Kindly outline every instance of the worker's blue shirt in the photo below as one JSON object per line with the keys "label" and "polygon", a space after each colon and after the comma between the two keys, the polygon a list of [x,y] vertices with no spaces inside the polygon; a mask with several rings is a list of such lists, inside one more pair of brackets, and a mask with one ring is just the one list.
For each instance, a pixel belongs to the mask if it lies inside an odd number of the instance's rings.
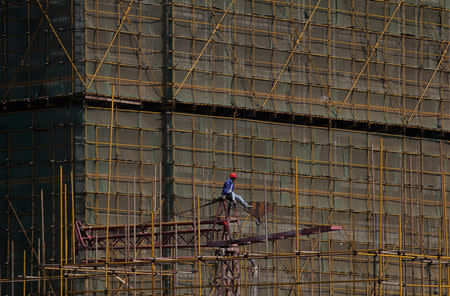
{"label": "worker's blue shirt", "polygon": [[230,177],[225,183],[224,182],[222,194],[223,196],[227,196],[229,194],[234,191],[234,182],[233,182]]}

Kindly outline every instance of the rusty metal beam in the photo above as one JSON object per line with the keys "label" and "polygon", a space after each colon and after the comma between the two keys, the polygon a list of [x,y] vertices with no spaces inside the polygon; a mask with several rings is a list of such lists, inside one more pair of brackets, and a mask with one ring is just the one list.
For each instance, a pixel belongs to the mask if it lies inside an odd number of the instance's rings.
{"label": "rusty metal beam", "polygon": [[[259,236],[255,236],[245,237],[240,239],[215,241],[208,242],[205,246],[208,247],[218,247],[223,248],[233,246],[238,246],[252,244],[257,243],[266,242],[266,235]],[[310,228],[305,228],[299,231],[299,236],[305,236],[327,232],[342,230],[342,226],[332,225],[327,226],[323,226]],[[267,241],[273,241],[281,239],[291,238],[296,236],[296,229],[291,231],[276,233],[267,236]]]}

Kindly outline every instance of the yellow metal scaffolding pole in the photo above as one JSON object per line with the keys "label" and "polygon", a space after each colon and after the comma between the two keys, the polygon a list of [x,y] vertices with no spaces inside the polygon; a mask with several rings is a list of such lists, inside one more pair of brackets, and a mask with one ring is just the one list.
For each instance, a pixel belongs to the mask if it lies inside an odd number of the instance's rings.
{"label": "yellow metal scaffolding pole", "polygon": [[[445,236],[446,248],[446,256],[448,259],[449,255],[449,250],[448,239],[449,241],[448,234],[448,228],[447,211],[446,190],[445,175],[445,171],[443,174],[443,191],[444,197],[443,195],[444,203],[445,214],[444,217]],[[447,285],[448,286],[450,286],[450,268],[449,264],[446,264],[447,276]],[[447,287],[447,294],[448,296],[448,292],[450,289]],[[443,170],[443,168],[441,165],[441,169]]]}
{"label": "yellow metal scaffolding pole", "polygon": [[67,230],[68,226],[67,221],[67,184],[64,184],[64,264],[67,265],[68,263],[68,237]]}
{"label": "yellow metal scaffolding pole", "polygon": [[[155,210],[153,207],[153,211],[151,214],[151,226],[152,238],[151,253],[153,258],[155,258],[155,236],[154,221],[155,217],[154,210]],[[154,295],[155,279],[155,264],[153,260],[152,262],[152,295]],[[161,237],[160,240],[161,242]]]}
{"label": "yellow metal scaffolding pole", "polygon": [[72,239],[71,237],[72,243],[72,252],[73,264],[75,264],[75,223],[74,225],[75,219],[75,211],[74,192],[74,188],[73,171],[71,171],[71,194],[72,216],[71,214],[72,222],[71,220],[72,226]]}
{"label": "yellow metal scaffolding pole", "polygon": [[[45,265],[46,261],[45,256],[46,251],[45,242],[45,237],[44,232],[45,234],[44,212],[44,202],[43,191],[42,188],[40,192],[41,204],[41,228],[42,254],[40,258],[41,259],[37,261],[41,264]],[[43,292],[45,295],[46,291],[46,272],[44,268],[42,272],[43,278]],[[42,266],[38,267],[41,268],[41,267]]]}
{"label": "yellow metal scaffolding pole", "polygon": [[438,252],[439,256],[438,261],[438,273],[439,271],[438,278],[438,282],[439,296],[443,295],[442,294],[442,260],[441,256],[442,248],[441,243],[442,245],[442,227],[439,227],[439,231],[438,248]]}
{"label": "yellow metal scaffolding pole", "polygon": [[403,284],[402,265],[402,245],[403,247],[402,240],[402,212],[399,216],[398,233],[399,231],[399,254],[398,258],[399,266],[399,291],[400,291],[399,295],[402,296],[403,296]]}
{"label": "yellow metal scaffolding pole", "polygon": [[26,251],[24,248],[23,253],[23,296],[26,296]]}
{"label": "yellow metal scaffolding pole", "polygon": [[62,166],[60,166],[60,295],[63,295],[63,193]]}
{"label": "yellow metal scaffolding pole", "polygon": [[[440,154],[441,176],[442,195],[443,217],[443,221],[442,226],[444,230],[445,246],[445,256],[449,258],[449,250],[448,223],[447,211],[446,188],[446,184],[445,179],[446,175],[444,167],[443,156],[443,142],[441,139],[440,144]],[[449,285],[450,283],[450,267],[446,263],[447,285]],[[448,293],[448,288],[447,290],[447,295]]]}
{"label": "yellow metal scaffolding pole", "polygon": [[[67,184],[64,184],[64,264],[67,265],[68,263],[68,236],[67,229],[68,231],[67,216]],[[64,282],[65,283],[64,286],[65,294],[67,294],[68,283],[68,279],[66,276]]]}
{"label": "yellow metal scaffolding pole", "polygon": [[[199,199],[199,195],[197,195],[197,229],[198,233],[197,238],[198,236],[198,257],[201,258],[201,248],[200,233],[201,235],[200,228],[200,210]],[[202,264],[201,260],[198,261],[199,273],[199,295],[201,296],[202,294],[202,270],[201,266]],[[240,262],[236,263],[239,264],[239,263]]]}
{"label": "yellow metal scaffolding pole", "polygon": [[[383,142],[381,137],[380,140],[380,166],[379,170],[380,178],[379,183],[380,181],[379,192],[379,251],[380,255],[383,249],[383,196],[382,194],[383,184],[382,180],[383,176],[382,172],[383,170]],[[383,295],[382,291],[383,289],[383,285],[382,281],[383,275],[383,257],[384,256],[379,256],[379,296]]]}
{"label": "yellow metal scaffolding pole", "polygon": [[114,116],[114,83],[112,86],[112,91],[110,117],[110,124],[109,131],[110,129],[109,140],[109,148],[108,171],[107,192],[106,227],[106,231],[105,262],[105,291],[108,296],[110,294],[108,284],[108,273],[109,251],[109,228],[110,194],[110,189],[111,173],[112,151],[113,126]]}
{"label": "yellow metal scaffolding pole", "polygon": [[[295,161],[295,185],[296,215],[296,251],[298,255],[300,251],[299,246],[299,214],[298,193],[298,159],[296,156]],[[296,280],[297,296],[300,295],[300,288],[299,284],[300,280],[299,260],[299,256],[296,256]]]}

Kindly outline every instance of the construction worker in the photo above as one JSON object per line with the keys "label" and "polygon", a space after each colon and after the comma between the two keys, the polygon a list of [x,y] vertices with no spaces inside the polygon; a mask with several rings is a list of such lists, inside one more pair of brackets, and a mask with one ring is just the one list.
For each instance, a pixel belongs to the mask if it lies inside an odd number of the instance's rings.
{"label": "construction worker", "polygon": [[235,181],[237,177],[236,173],[232,172],[229,176],[229,179],[224,183],[223,187],[222,196],[226,197],[227,199],[235,204],[237,202],[244,206],[246,208],[250,208],[253,206],[250,206],[247,202],[246,203],[242,197],[234,193],[234,181]]}

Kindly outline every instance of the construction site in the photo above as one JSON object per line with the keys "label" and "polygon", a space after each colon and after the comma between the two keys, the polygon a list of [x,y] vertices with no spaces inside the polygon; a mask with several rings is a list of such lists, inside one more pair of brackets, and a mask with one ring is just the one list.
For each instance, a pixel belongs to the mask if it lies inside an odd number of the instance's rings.
{"label": "construction site", "polygon": [[446,0],[93,0],[7,0],[0,3],[0,266],[0,295],[204,295],[215,296],[298,295],[335,296],[342,295],[391,296],[450,295],[449,201],[450,185],[450,2]]}

